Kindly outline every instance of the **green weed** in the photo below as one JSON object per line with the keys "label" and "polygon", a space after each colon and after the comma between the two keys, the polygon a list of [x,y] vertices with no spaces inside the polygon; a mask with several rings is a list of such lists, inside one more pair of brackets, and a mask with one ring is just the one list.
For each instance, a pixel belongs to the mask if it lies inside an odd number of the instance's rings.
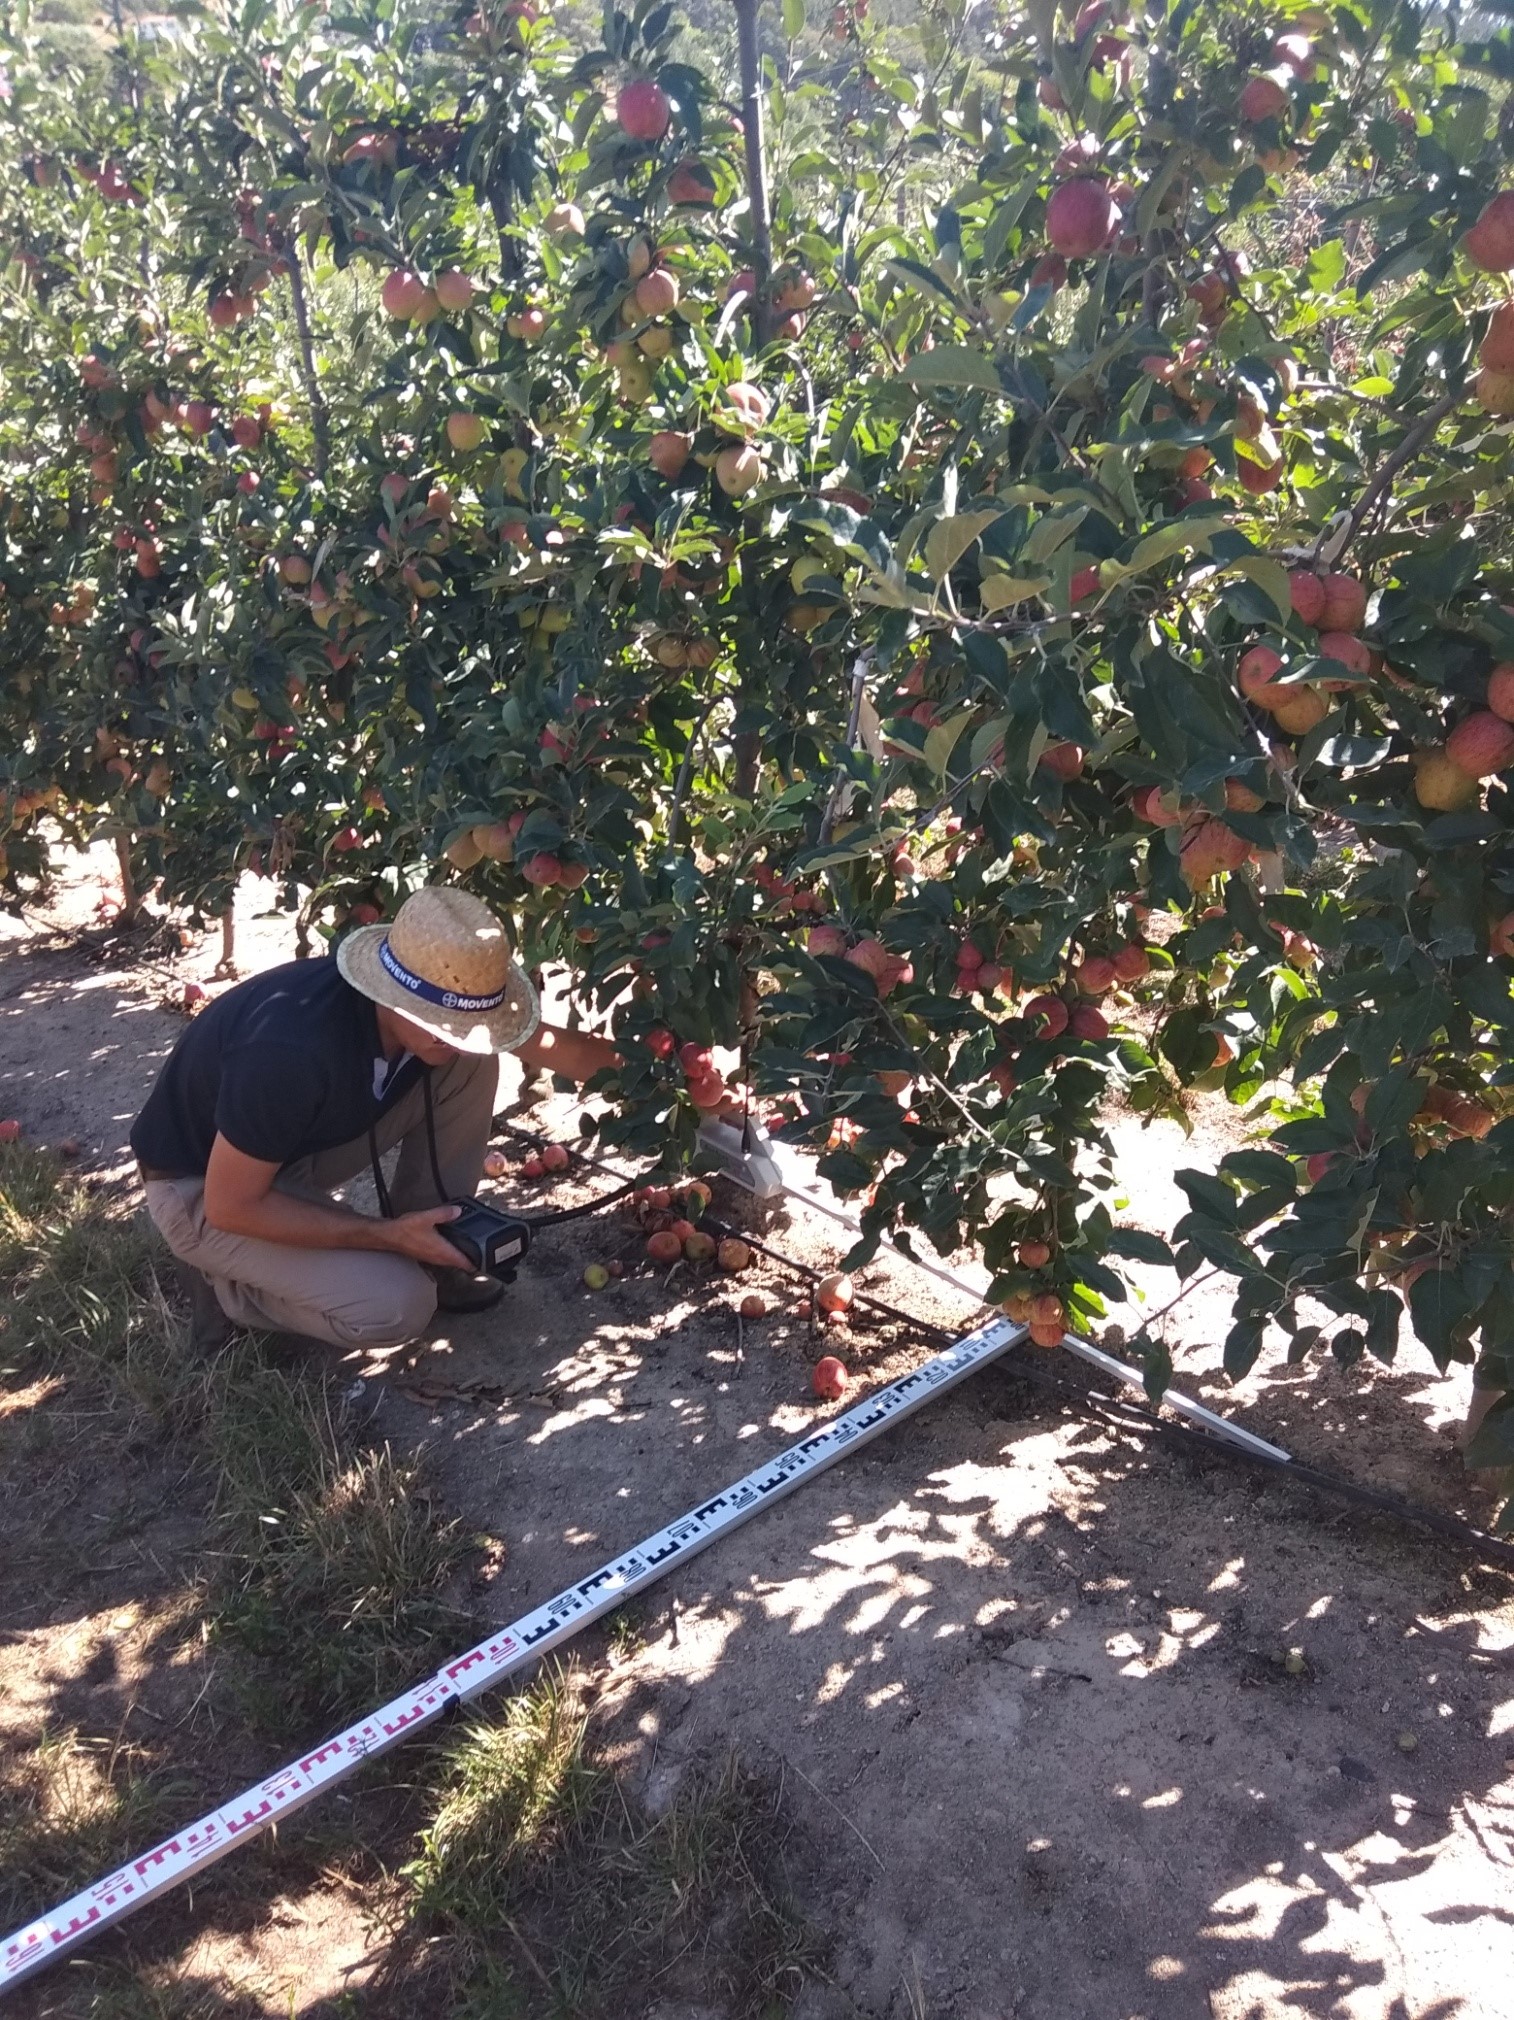
{"label": "green weed", "polygon": [[509,1702],[498,1717],[468,1726],[446,1749],[435,1813],[421,1835],[419,1855],[403,1875],[412,1888],[409,1935],[446,1933],[442,1949],[455,2012],[475,2020],[508,2020],[512,2015],[596,2016],[639,2010],[656,1989],[671,1995],[690,1982],[723,1997],[736,2015],[780,2013],[819,1963],[819,1945],[791,1900],[782,1859],[787,1831],[773,1787],[735,1762],[689,1777],[668,1810],[655,1818],[632,1808],[616,1778],[589,1758],[575,1672],[551,1674]]}
{"label": "green weed", "polygon": [[363,1707],[423,1668],[439,1636],[461,1634],[469,1623],[438,1596],[464,1549],[456,1527],[436,1519],[417,1466],[384,1450],[351,1450],[333,1421],[325,1385],[309,1373],[272,1367],[253,1340],[241,1339],[211,1358],[199,1351],[157,1280],[151,1231],[142,1216],[76,1182],[39,1153],[15,1147],[0,1156],[0,1272],[9,1280],[12,1355],[19,1373],[62,1375],[69,1391],[53,1413],[85,1410],[104,1401],[128,1438],[166,1440],[209,1494],[211,1512],[202,1571],[204,1613],[211,1632],[230,1636],[265,1663],[243,1673],[243,1710],[281,1728]]}
{"label": "green weed", "polygon": [[[240,1715],[289,1740],[306,1740],[319,1720],[372,1704],[465,1638],[468,1625],[443,1600],[465,1539],[432,1508],[414,1463],[347,1439],[315,1374],[273,1368],[249,1340],[206,1359],[157,1279],[151,1237],[141,1218],[29,1151],[0,1149],[0,1386],[50,1377],[57,1386],[14,1421],[28,1427],[7,1451],[37,1454],[54,1469],[171,1457],[202,1527],[174,1630],[234,1646],[200,1714],[216,1732]],[[779,2016],[819,1961],[816,1938],[792,1905],[784,1869],[785,1821],[775,1789],[734,1762],[689,1779],[669,1809],[655,1818],[634,1807],[589,1747],[578,1677],[549,1675],[449,1742],[413,1755],[407,1817],[422,1819],[416,1853],[391,1895],[392,1945],[378,1984],[338,2002],[351,2015],[423,2012],[452,2020],[608,2020],[695,1989],[737,2016]],[[20,1920],[155,1838],[204,1794],[225,1794],[218,1756],[197,1786],[173,1779],[145,1749],[69,1731],[0,1766],[0,1898],[7,1920]],[[254,2009],[169,1967],[148,1974],[87,1958],[55,2010],[73,2020],[196,2020]],[[621,1615],[615,1640],[622,1656],[635,1649],[635,1623]],[[193,1726],[174,1743],[179,1758],[196,1744]]]}

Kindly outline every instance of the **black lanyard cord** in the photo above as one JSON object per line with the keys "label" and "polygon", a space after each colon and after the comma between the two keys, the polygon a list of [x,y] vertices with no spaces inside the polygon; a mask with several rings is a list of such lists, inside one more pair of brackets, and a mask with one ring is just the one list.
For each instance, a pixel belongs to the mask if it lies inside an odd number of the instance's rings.
{"label": "black lanyard cord", "polygon": [[[429,1068],[421,1063],[420,1068],[422,1083],[428,1154],[439,1204],[449,1204],[449,1197],[441,1175],[436,1141],[433,1092]],[[377,1142],[376,1121],[371,1124],[368,1132],[370,1156],[376,1194],[381,1216],[386,1219],[395,1218],[390,1196],[383,1174]]]}
{"label": "black lanyard cord", "polygon": [[[571,1221],[590,1215],[624,1197],[645,1183],[644,1178],[634,1178],[596,1199],[575,1207],[528,1218],[527,1225],[534,1229]],[[421,1067],[428,1153],[439,1204],[447,1204],[450,1199],[441,1175],[435,1134],[434,1099],[429,1067]],[[369,1148],[376,1194],[381,1216],[387,1219],[394,1218],[390,1195],[383,1175],[374,1122],[369,1129]]]}

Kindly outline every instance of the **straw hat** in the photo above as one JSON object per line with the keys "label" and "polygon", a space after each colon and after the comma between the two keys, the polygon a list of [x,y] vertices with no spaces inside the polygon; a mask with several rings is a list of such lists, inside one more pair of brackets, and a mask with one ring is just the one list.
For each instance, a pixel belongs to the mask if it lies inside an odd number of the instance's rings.
{"label": "straw hat", "polygon": [[454,887],[433,886],[408,897],[390,924],[358,928],[341,940],[335,953],[341,975],[357,990],[464,1053],[489,1054],[514,1049],[532,1035],[539,1021],[539,1002],[532,984],[512,955],[504,926],[480,900]]}

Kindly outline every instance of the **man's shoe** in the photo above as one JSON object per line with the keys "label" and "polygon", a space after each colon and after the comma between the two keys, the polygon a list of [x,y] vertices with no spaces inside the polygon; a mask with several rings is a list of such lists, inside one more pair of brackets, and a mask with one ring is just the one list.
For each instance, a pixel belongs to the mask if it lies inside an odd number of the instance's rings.
{"label": "man's shoe", "polygon": [[504,1296],[505,1284],[496,1278],[470,1274],[466,1269],[438,1268],[433,1273],[437,1288],[437,1306],[442,1311],[458,1313],[477,1312],[491,1308]]}
{"label": "man's shoe", "polygon": [[212,1281],[197,1268],[176,1259],[175,1270],[179,1286],[189,1306],[191,1347],[198,1353],[214,1354],[227,1344],[233,1332],[232,1323],[221,1306]]}

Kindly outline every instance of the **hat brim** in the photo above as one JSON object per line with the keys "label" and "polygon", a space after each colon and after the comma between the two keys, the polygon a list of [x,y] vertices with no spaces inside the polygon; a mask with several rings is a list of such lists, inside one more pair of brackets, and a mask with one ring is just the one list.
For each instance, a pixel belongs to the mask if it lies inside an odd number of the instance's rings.
{"label": "hat brim", "polygon": [[432,1036],[464,1053],[483,1055],[508,1052],[525,1043],[539,1026],[540,1008],[536,990],[518,962],[511,961],[503,1003],[489,1012],[468,1012],[444,1009],[420,1000],[393,979],[380,962],[379,950],[389,931],[383,924],[355,928],[340,941],[335,952],[339,971],[354,988],[374,1002],[391,1009]]}

